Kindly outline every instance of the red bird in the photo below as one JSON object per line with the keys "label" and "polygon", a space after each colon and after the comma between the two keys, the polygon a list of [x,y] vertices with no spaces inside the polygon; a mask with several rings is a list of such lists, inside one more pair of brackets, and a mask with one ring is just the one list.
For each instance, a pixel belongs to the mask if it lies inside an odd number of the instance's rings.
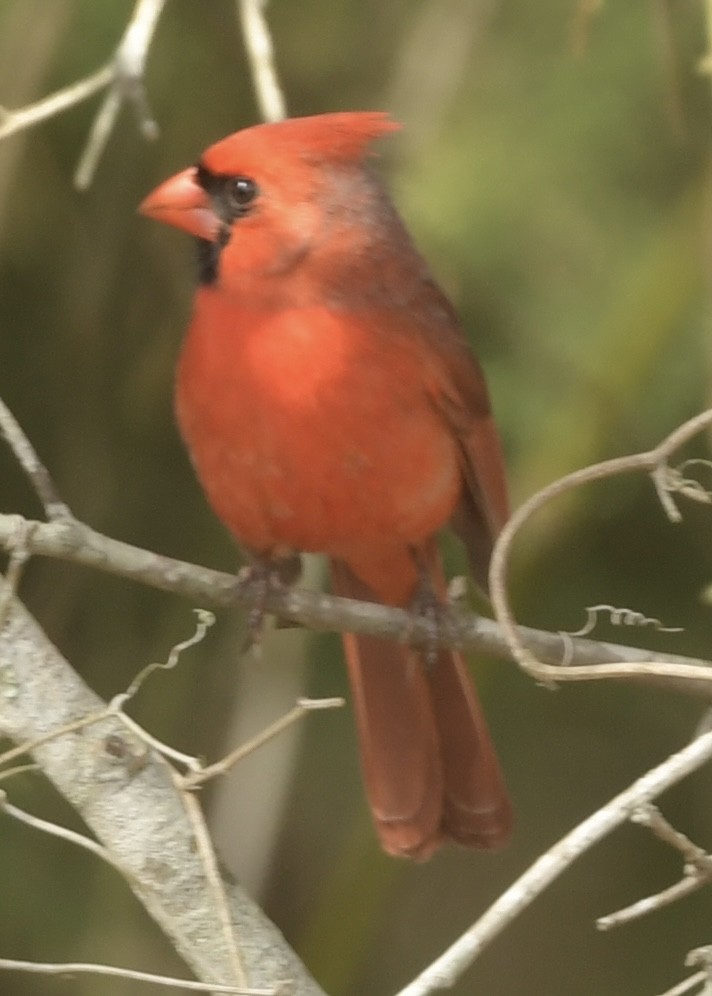
{"label": "red bird", "polygon": [[[465,544],[475,578],[485,590],[492,544],[508,513],[502,454],[481,369],[468,347],[454,309],[435,282],[367,158],[371,141],[398,128],[384,113],[330,113],[246,128],[208,148],[196,164],[163,183],[141,204],[141,213],[186,230],[198,239],[200,284],[177,372],[176,407],[178,422],[202,485],[215,512],[260,566],[284,576],[301,551],[321,551],[329,556],[333,589],[340,595],[395,606],[437,609],[445,598],[445,580],[435,536],[448,522]],[[446,838],[477,848],[496,848],[510,836],[511,808],[473,684],[460,653],[438,649],[429,663],[413,648],[374,636],[346,633],[344,644],[354,699],[366,789],[379,839],[388,853],[426,859]]]}

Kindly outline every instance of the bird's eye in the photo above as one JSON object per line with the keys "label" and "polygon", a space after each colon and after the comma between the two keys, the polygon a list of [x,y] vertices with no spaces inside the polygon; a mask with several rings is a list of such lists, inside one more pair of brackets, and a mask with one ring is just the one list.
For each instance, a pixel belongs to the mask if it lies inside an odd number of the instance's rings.
{"label": "bird's eye", "polygon": [[228,194],[231,204],[238,212],[242,213],[252,204],[256,197],[258,192],[258,188],[255,182],[248,177],[238,176],[231,180],[228,190]]}

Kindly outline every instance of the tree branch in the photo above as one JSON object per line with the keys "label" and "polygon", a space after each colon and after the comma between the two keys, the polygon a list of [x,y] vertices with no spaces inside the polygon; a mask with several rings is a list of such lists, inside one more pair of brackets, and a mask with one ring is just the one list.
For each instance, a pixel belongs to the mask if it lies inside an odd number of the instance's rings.
{"label": "tree branch", "polygon": [[159,129],[150,112],[143,81],[145,65],[158,21],[167,0],[137,0],[133,14],[112,60],[113,76],[110,88],[95,118],[85,147],[75,172],[74,181],[76,188],[83,191],[90,185],[100,158],[107,144],[123,103],[127,101],[133,104],[137,117],[139,129],[145,138],[152,140],[158,137]]}
{"label": "tree branch", "polygon": [[533,496],[515,511],[500,535],[493,552],[489,577],[493,608],[514,658],[523,669],[538,681],[548,683],[602,679],[635,680],[645,672],[646,680],[668,684],[672,688],[678,679],[684,684],[687,678],[691,679],[701,695],[711,673],[699,672],[696,678],[685,670],[662,668],[652,663],[631,668],[628,657],[620,657],[617,662],[598,666],[563,667],[537,654],[526,643],[524,632],[517,625],[509,597],[507,578],[513,544],[523,526],[536,512],[550,501],[568,491],[597,480],[632,472],[644,472],[651,477],[661,504],[669,520],[675,524],[683,518],[673,497],[676,493],[708,504],[712,502],[712,496],[697,484],[686,479],[668,463],[673,454],[693,437],[712,424],[712,409],[708,409],[678,427],[652,450],[595,464],[561,478]]}
{"label": "tree branch", "polygon": [[32,127],[80,103],[106,88],[114,77],[113,63],[109,63],[84,79],[74,83],[37,102],[12,111],[0,107],[0,140]]}
{"label": "tree branch", "polygon": [[61,498],[48,470],[41,460],[25,433],[6,404],[0,398],[0,433],[14,454],[44,508],[45,514],[50,521],[72,519],[71,511]]}
{"label": "tree branch", "polygon": [[[216,994],[234,994],[234,996],[280,996],[283,988],[256,989],[194,982],[145,972],[119,968],[101,964],[81,963],[42,963],[0,958],[0,970],[20,971],[38,975],[57,975],[65,977],[79,974],[118,978],[160,986],[169,986],[186,991]],[[283,996],[287,996],[286,989]]]}
{"label": "tree branch", "polygon": [[[108,718],[84,728],[82,734],[70,733],[47,739],[32,752],[48,778],[75,807],[127,876],[128,884],[157,923],[161,926],[199,979],[210,983],[231,983],[233,978],[230,954],[215,906],[214,894],[200,856],[196,851],[194,829],[180,792],[175,786],[169,764],[153,751],[138,768],[129,759],[144,750],[138,737],[124,755],[111,747],[118,736],[124,742],[135,740],[118,718]],[[76,674],[22,606],[13,599],[0,632],[0,734],[20,743],[51,735],[52,731],[103,709],[103,704]],[[296,996],[324,996],[276,929],[239,886],[223,883],[250,986],[270,988],[291,979]]]}
{"label": "tree branch", "polygon": [[286,102],[279,81],[276,69],[272,41],[264,11],[266,0],[237,0],[239,16],[246,50],[250,66],[255,93],[261,116],[265,121],[279,121],[287,116]]}
{"label": "tree branch", "polygon": [[[23,543],[27,554],[48,556],[95,568],[185,597],[196,603],[218,607],[252,606],[249,588],[240,587],[235,576],[150,552],[100,534],[77,520],[40,523],[15,515],[0,515],[0,548],[11,549],[23,527]],[[587,680],[602,677],[652,684],[708,699],[712,697],[712,666],[708,661],[575,637],[518,626],[516,631],[523,647],[548,665],[558,680]],[[355,631],[425,644],[433,636],[427,622],[405,610],[300,589],[271,590],[264,600],[266,610],[283,619],[320,631]],[[485,617],[452,612],[441,628],[440,642],[501,660],[513,660],[506,628]]]}
{"label": "tree branch", "polygon": [[636,811],[712,758],[712,732],[708,732],[641,777],[631,786],[585,820],[549,850],[538,858],[522,876],[499,897],[480,919],[418,977],[399,992],[396,996],[424,996],[451,986],[493,940],[561,874],[579,857],[619,826],[627,822]]}
{"label": "tree branch", "polygon": [[150,113],[143,84],[145,64],[159,18],[167,0],[137,0],[136,4],[126,29],[110,61],[91,75],[35,103],[13,111],[0,108],[0,140],[32,127],[59,114],[109,87],[108,92],[97,114],[75,173],[75,184],[78,189],[85,189],[91,182],[99,160],[116,122],[123,101],[131,102],[136,110],[140,130],[145,137],[152,139],[158,136],[158,128]]}

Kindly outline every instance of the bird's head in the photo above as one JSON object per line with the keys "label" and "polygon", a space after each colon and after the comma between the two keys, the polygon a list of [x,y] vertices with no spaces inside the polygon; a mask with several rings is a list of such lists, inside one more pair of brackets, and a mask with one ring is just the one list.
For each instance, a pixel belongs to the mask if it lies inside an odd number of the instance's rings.
{"label": "bird's head", "polygon": [[202,282],[237,286],[254,276],[282,275],[313,250],[339,243],[341,251],[351,251],[355,233],[367,233],[377,216],[383,193],[364,165],[373,140],[398,129],[399,125],[380,112],[345,112],[290,119],[253,126],[236,133],[209,147],[196,164],[160,184],[139,206],[140,213],[189,232],[199,240]]}

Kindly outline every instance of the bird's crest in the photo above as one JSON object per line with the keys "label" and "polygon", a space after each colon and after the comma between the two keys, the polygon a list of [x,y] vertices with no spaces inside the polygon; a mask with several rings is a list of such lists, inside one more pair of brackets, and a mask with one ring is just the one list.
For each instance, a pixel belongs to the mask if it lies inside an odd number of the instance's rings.
{"label": "bird's crest", "polygon": [[210,171],[221,174],[245,170],[248,162],[266,163],[287,159],[305,162],[356,162],[365,157],[371,142],[401,128],[384,112],[338,112],[307,117],[285,119],[279,122],[259,124],[240,131],[211,146],[203,155],[202,162]]}

